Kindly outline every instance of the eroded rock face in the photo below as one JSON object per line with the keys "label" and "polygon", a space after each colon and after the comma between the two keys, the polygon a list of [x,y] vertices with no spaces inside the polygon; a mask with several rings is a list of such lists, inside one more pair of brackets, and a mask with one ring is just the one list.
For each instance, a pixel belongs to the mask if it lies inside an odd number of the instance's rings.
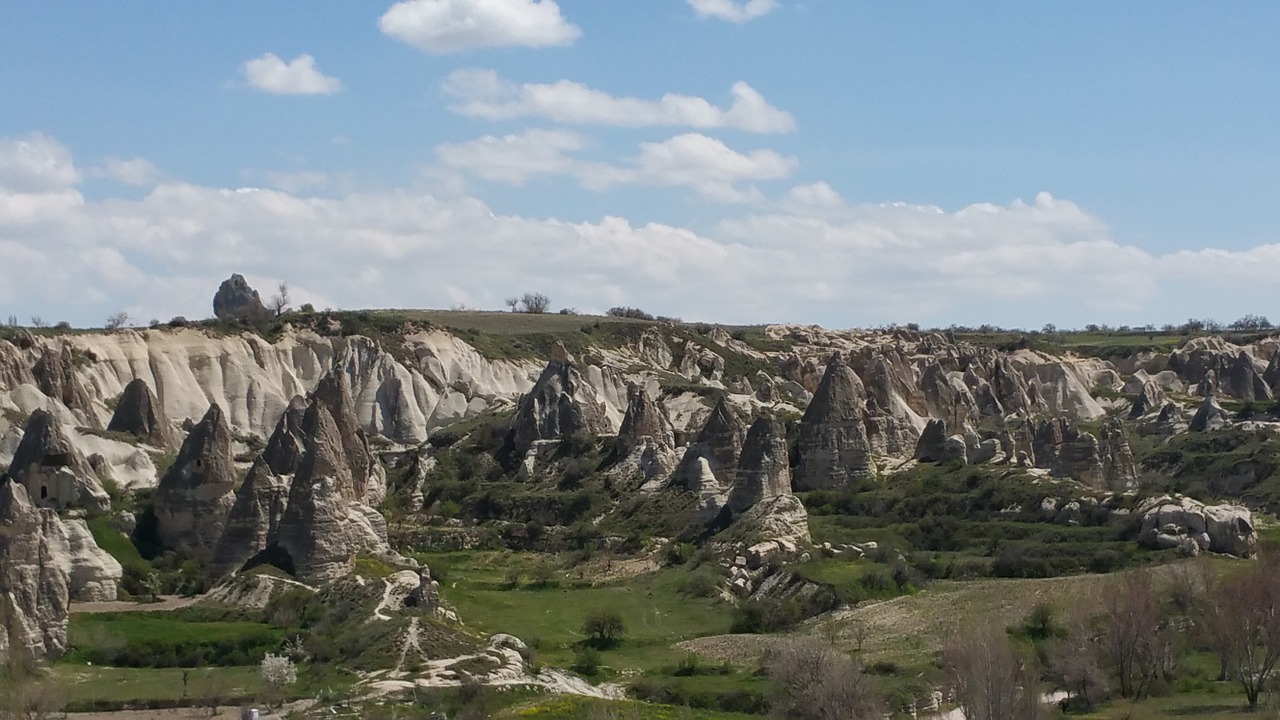
{"label": "eroded rock face", "polygon": [[290,487],[287,506],[280,519],[277,543],[288,555],[295,575],[304,582],[317,583],[328,582],[348,574],[359,552],[388,553],[385,522],[377,511],[363,504],[351,475],[351,465],[345,456],[340,431],[323,402],[313,402],[304,418],[303,429],[307,439],[306,452]]}
{"label": "eroded rock face", "polygon": [[861,380],[838,353],[833,355],[814,396],[802,418],[798,445],[799,459],[794,478],[796,488],[803,490],[832,488],[842,486],[852,479],[872,474],[871,451],[864,414],[866,394]]}
{"label": "eroded rock face", "polygon": [[99,422],[93,410],[91,399],[75,372],[75,362],[70,345],[65,343],[57,350],[47,347],[31,371],[38,387],[47,396],[59,401],[68,408],[79,413],[91,426],[100,427]]}
{"label": "eroded rock face", "polygon": [[58,561],[45,534],[45,525],[59,522],[53,510],[36,508],[22,485],[0,475],[0,608],[8,617],[8,632],[0,631],[0,661],[19,653],[25,658],[40,660],[57,658],[66,650],[69,603],[68,571]]}
{"label": "eroded rock face", "polygon": [[508,464],[519,461],[535,441],[560,439],[576,433],[598,435],[609,431],[609,422],[602,403],[597,399],[594,389],[583,380],[572,359],[562,345],[558,345],[541,375],[531,390],[521,398],[503,449],[503,454],[508,460]]}
{"label": "eroded rock face", "polygon": [[124,572],[119,562],[97,545],[84,518],[62,518],[50,513],[45,515],[44,532],[53,558],[67,577],[69,600],[80,602],[100,602],[117,600],[118,586]]}
{"label": "eroded rock face", "polygon": [[60,508],[79,507],[95,511],[106,511],[110,506],[110,500],[95,470],[68,438],[51,414],[38,409],[30,417],[20,443],[9,466],[9,475],[24,486],[28,496],[39,505]]}
{"label": "eroded rock face", "polygon": [[675,435],[673,426],[663,406],[653,401],[643,386],[633,385],[628,390],[628,404],[609,464],[620,474],[638,476],[640,481],[644,483],[668,477],[676,467],[678,459],[675,447]]}
{"label": "eroded rock face", "polygon": [[160,404],[145,381],[136,377],[124,389],[108,426],[107,430],[127,433],[154,447],[167,448],[175,444],[173,429]]}
{"label": "eroded rock face", "polygon": [[761,416],[748,429],[739,461],[737,478],[731,489],[727,505],[733,514],[741,513],[764,500],[791,492],[791,476],[785,430],[775,420]]}
{"label": "eroded rock face", "polygon": [[173,465],[160,481],[154,494],[154,511],[158,521],[158,534],[164,546],[207,563],[211,560],[234,500],[233,490],[236,480],[236,473],[231,454],[231,432],[221,408],[216,404],[211,406],[202,419],[189,433]]}
{"label": "eroded rock face", "polygon": [[695,440],[686,451],[673,476],[672,482],[700,496],[698,522],[713,519],[727,503],[729,494],[738,477],[738,463],[745,439],[745,429],[725,397],[721,396]]}
{"label": "eroded rock face", "polygon": [[1263,401],[1270,401],[1272,397],[1271,389],[1260,374],[1256,370],[1253,359],[1248,353],[1241,351],[1221,378],[1221,390],[1227,394],[1238,398],[1246,402]]}
{"label": "eroded rock face", "polygon": [[1114,490],[1124,490],[1134,487],[1137,482],[1137,471],[1132,451],[1125,432],[1123,423],[1116,418],[1104,424],[1101,429],[1099,446],[1103,467],[1103,479],[1107,488]]}
{"label": "eroded rock face", "polygon": [[341,439],[343,454],[349,466],[355,497],[364,502],[379,504],[385,495],[385,478],[376,459],[370,451],[367,437],[359,425],[356,415],[349,382],[345,373],[339,369],[334,369],[322,379],[312,395],[313,401],[323,404],[329,412]]}
{"label": "eroded rock face", "polygon": [[1220,429],[1230,424],[1230,418],[1228,414],[1219,404],[1213,395],[1209,394],[1203,401],[1192,419],[1189,426],[1190,431],[1197,432],[1210,431]]}
{"label": "eroded rock face", "polygon": [[928,421],[917,443],[914,458],[922,462],[943,462],[948,456],[945,445],[948,437],[946,421],[941,419],[933,419]]}
{"label": "eroded rock face", "polygon": [[269,317],[271,313],[263,304],[259,293],[250,286],[242,275],[234,274],[222,283],[213,299],[213,308],[215,316],[220,319],[229,319],[233,318],[254,321]]}
{"label": "eroded rock face", "polygon": [[1105,474],[1098,439],[1088,432],[1083,432],[1063,417],[1042,421],[1037,427],[1033,440],[1034,460],[1037,467],[1049,469],[1054,475],[1071,478],[1098,489],[1105,485]]}
{"label": "eroded rock face", "polygon": [[295,473],[305,451],[305,439],[301,429],[308,405],[306,400],[300,396],[294,396],[285,412],[281,417],[268,441],[262,457],[272,473],[278,475],[291,475]]}
{"label": "eroded rock face", "polygon": [[1166,400],[1165,393],[1159,384],[1151,379],[1142,384],[1141,392],[1134,401],[1129,414],[1129,419],[1137,419],[1160,408]]}
{"label": "eroded rock face", "polygon": [[220,578],[237,571],[248,561],[265,550],[278,538],[280,521],[284,514],[289,497],[292,475],[275,475],[264,458],[260,458],[250,470],[244,482],[236,493],[234,502],[228,513],[222,533],[207,569],[209,577]]}

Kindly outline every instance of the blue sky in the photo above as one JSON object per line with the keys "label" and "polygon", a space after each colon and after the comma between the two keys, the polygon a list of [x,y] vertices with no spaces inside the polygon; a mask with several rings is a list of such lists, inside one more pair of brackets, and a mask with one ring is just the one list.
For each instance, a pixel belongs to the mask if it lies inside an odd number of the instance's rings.
{"label": "blue sky", "polygon": [[838,327],[914,322],[1018,326],[1165,323],[1196,316],[1228,321],[1246,313],[1272,314],[1269,289],[1280,268],[1280,8],[1271,3],[866,3],[844,0],[419,0],[377,2],[0,3],[0,313],[93,325],[123,307],[138,321],[210,315],[209,298],[223,276],[242,271],[267,294],[279,279],[317,307],[501,307],[505,296],[545,291],[555,305],[596,312],[619,303],[692,319],[728,322],[813,322]]}

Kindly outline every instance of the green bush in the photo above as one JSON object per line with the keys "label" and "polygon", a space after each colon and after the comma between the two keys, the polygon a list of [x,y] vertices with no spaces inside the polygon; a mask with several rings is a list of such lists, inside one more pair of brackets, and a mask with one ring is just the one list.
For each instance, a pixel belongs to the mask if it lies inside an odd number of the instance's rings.
{"label": "green bush", "polygon": [[574,660],[571,669],[580,674],[588,676],[595,676],[599,671],[601,657],[599,651],[593,647],[587,646],[581,646],[575,652]]}
{"label": "green bush", "polygon": [[625,626],[622,617],[618,612],[611,610],[597,610],[588,614],[583,625],[583,632],[587,635],[586,644],[596,648],[608,648],[616,646],[621,642]]}

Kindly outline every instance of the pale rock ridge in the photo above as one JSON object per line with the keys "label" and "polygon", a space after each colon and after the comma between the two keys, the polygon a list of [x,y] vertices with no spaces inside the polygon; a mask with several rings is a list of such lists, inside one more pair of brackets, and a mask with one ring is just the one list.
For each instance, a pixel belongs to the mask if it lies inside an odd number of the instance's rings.
{"label": "pale rock ridge", "polygon": [[324,404],[340,436],[344,456],[349,465],[354,497],[362,502],[378,505],[385,496],[385,473],[380,464],[370,451],[368,440],[357,420],[349,383],[346,373],[337,368],[322,378],[312,395],[313,401]]}
{"label": "pale rock ridge", "polygon": [[24,487],[11,479],[0,476],[0,621],[0,660],[11,658],[16,652],[35,660],[54,659],[66,651],[69,604],[68,571],[57,561],[44,528],[59,521],[52,510],[37,508],[31,501]]}
{"label": "pale rock ridge", "polygon": [[143,442],[158,448],[167,448],[175,444],[173,428],[158,401],[145,381],[136,377],[125,388],[119,399],[117,406],[107,427],[109,431],[123,432],[133,435]]}
{"label": "pale rock ridge", "polygon": [[812,399],[802,418],[798,447],[799,459],[794,476],[794,484],[798,490],[823,489],[842,486],[852,479],[870,475],[872,471],[871,450],[864,413],[866,405],[866,393],[861,379],[844,361],[839,353],[834,353]]}
{"label": "pale rock ridge", "polygon": [[61,518],[52,514],[45,514],[44,535],[47,540],[52,557],[66,575],[70,600],[80,602],[100,602],[117,600],[118,586],[123,574],[123,568],[113,557],[98,546],[91,533],[85,520],[81,518]]}
{"label": "pale rock ridge", "polygon": [[1228,505],[1209,506],[1190,498],[1178,496],[1166,496],[1145,501],[1136,511],[1142,519],[1140,537],[1143,542],[1162,548],[1182,547],[1191,556],[1206,551],[1228,554],[1246,558],[1252,556],[1256,550],[1257,536],[1251,513],[1247,508]]}
{"label": "pale rock ridge", "polygon": [[38,409],[30,418],[9,467],[8,474],[16,481],[23,485],[28,495],[40,505],[62,507],[80,507],[94,511],[106,511],[110,506],[110,498],[103,487],[96,471],[67,436],[51,414]]}
{"label": "pale rock ridge", "polygon": [[187,436],[173,465],[157,485],[154,497],[154,511],[158,522],[157,530],[162,545],[205,563],[211,560],[234,500],[233,491],[237,477],[231,454],[231,432],[222,409],[214,403]]}

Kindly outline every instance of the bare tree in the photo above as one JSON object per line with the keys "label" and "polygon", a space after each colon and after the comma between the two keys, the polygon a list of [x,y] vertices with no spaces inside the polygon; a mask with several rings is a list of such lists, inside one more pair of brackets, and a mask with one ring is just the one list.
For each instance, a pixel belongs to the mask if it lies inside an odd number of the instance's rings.
{"label": "bare tree", "polygon": [[1142,570],[1130,573],[1117,583],[1107,588],[1103,599],[1106,618],[1106,629],[1104,637],[1104,652],[1118,681],[1121,695],[1127,698],[1144,698],[1154,680],[1171,677],[1181,658],[1181,650],[1176,631],[1164,618],[1159,598],[1154,590],[1151,572]]}
{"label": "bare tree", "polygon": [[287,282],[281,281],[278,285],[278,290],[271,300],[271,307],[274,312],[276,317],[282,316],[289,306],[290,302],[289,288]]}
{"label": "bare tree", "polygon": [[1212,600],[1218,609],[1213,620],[1216,632],[1221,634],[1221,647],[1225,652],[1230,674],[1244,690],[1251,710],[1257,710],[1259,698],[1274,674],[1280,658],[1280,564],[1269,553],[1240,574],[1219,582]]}
{"label": "bare tree", "polygon": [[524,293],[521,299],[522,312],[536,314],[542,314],[548,311],[550,304],[550,300],[548,296],[542,293]]}
{"label": "bare tree", "polygon": [[1105,698],[1107,691],[1107,679],[1098,662],[1099,649],[1097,639],[1090,633],[1088,625],[1083,618],[1076,618],[1069,623],[1066,636],[1052,645],[1049,652],[1049,667],[1053,675],[1068,694],[1067,703],[1070,709],[1087,712],[1092,710]]}
{"label": "bare tree", "polygon": [[764,659],[765,670],[775,684],[775,693],[771,703],[773,711],[780,716],[800,720],[858,720],[881,717],[875,705],[869,679],[863,674],[861,666],[848,655],[814,641],[790,640],[778,644],[767,653]]}
{"label": "bare tree", "polygon": [[129,321],[129,316],[127,312],[122,310],[109,316],[106,322],[105,327],[108,331],[112,331],[120,329],[126,326]]}
{"label": "bare tree", "polygon": [[952,639],[944,650],[943,663],[956,698],[966,720],[1032,720],[1040,715],[1039,694],[1034,682],[1034,676],[1016,656],[1005,632],[994,624],[981,624],[970,628]]}
{"label": "bare tree", "polygon": [[31,316],[31,326],[35,328],[42,328],[47,327],[47,322],[43,320],[43,318],[39,316]]}

